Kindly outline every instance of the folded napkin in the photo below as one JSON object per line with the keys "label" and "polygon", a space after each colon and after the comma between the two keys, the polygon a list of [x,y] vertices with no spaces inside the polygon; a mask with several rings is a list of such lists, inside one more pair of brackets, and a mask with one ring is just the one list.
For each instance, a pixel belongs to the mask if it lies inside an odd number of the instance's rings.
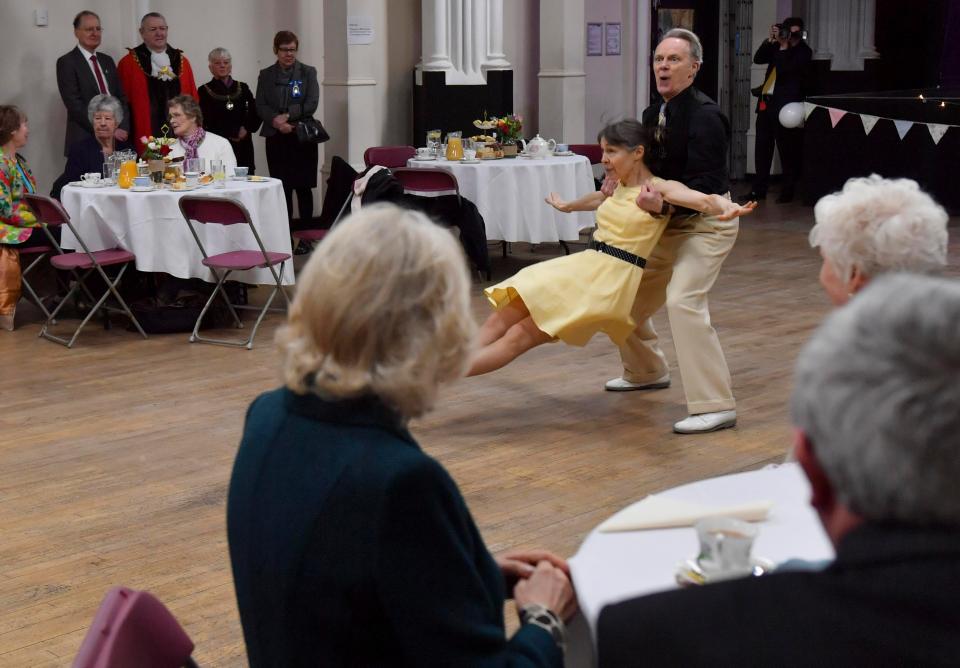
{"label": "folded napkin", "polygon": [[747,521],[759,521],[765,519],[773,505],[772,501],[762,500],[734,506],[716,507],[687,502],[656,495],[650,495],[641,501],[621,510],[602,523],[597,529],[602,532],[613,532],[691,526],[700,519],[719,516],[736,518]]}

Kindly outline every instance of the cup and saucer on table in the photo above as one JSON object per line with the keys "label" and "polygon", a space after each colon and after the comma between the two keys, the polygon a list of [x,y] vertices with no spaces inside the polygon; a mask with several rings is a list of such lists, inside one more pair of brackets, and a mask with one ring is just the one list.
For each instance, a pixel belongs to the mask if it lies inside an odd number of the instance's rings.
{"label": "cup and saucer on table", "polygon": [[769,574],[775,568],[775,564],[769,560],[751,555],[753,543],[759,531],[758,526],[749,522],[729,517],[709,517],[697,521],[694,526],[697,532],[700,546],[699,554],[678,564],[675,576],[677,584],[683,587],[695,586],[737,578]]}
{"label": "cup and saucer on table", "polygon": [[150,176],[136,176],[133,180],[133,184],[128,190],[132,192],[150,192],[155,190],[156,188]]}
{"label": "cup and saucer on table", "polygon": [[553,152],[553,156],[558,157],[566,157],[575,155],[573,151],[569,150],[569,145],[565,144],[557,144],[555,149]]}
{"label": "cup and saucer on table", "polygon": [[109,180],[103,179],[101,173],[97,172],[92,172],[88,173],[81,174],[81,181],[78,182],[81,187],[88,188],[100,188],[109,186],[110,184]]}
{"label": "cup and saucer on table", "polygon": [[477,164],[481,162],[481,160],[477,158],[477,153],[476,149],[470,148],[465,148],[463,152],[463,158],[459,162],[463,164]]}
{"label": "cup and saucer on table", "polygon": [[418,147],[413,160],[418,161],[436,161],[436,154],[433,148],[429,147]]}

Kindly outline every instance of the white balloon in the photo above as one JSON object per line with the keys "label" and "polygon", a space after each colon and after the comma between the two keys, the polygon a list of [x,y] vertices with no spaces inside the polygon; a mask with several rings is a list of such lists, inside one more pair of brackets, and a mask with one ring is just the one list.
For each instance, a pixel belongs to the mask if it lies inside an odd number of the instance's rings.
{"label": "white balloon", "polygon": [[804,122],[804,105],[800,102],[793,102],[787,104],[782,107],[779,113],[779,122],[786,128],[795,128],[802,127]]}

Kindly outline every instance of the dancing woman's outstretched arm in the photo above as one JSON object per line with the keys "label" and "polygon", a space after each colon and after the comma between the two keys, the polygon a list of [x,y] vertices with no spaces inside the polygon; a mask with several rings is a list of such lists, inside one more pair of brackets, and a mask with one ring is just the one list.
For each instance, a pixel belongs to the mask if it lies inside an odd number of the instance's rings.
{"label": "dancing woman's outstretched arm", "polygon": [[694,210],[717,217],[721,220],[730,220],[739,216],[751,213],[756,207],[756,202],[750,202],[740,205],[720,195],[714,194],[708,195],[691,189],[678,181],[660,181],[654,186],[660,192],[665,200],[674,205]]}
{"label": "dancing woman's outstretched arm", "polygon": [[549,204],[559,211],[566,213],[577,211],[596,211],[603,202],[607,196],[600,191],[595,191],[569,202],[563,201],[558,193],[551,192],[544,201]]}

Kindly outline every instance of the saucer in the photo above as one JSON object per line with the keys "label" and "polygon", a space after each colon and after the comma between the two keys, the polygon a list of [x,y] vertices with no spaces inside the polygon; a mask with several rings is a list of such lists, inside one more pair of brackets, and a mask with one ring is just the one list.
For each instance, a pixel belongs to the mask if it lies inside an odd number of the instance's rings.
{"label": "saucer", "polygon": [[437,159],[434,157],[425,157],[427,158],[419,157],[415,157],[411,160],[420,162],[427,161],[434,161]]}
{"label": "saucer", "polygon": [[462,164],[477,164],[481,162],[481,159],[476,158],[474,159],[464,159],[458,160]]}
{"label": "saucer", "polygon": [[80,187],[87,188],[100,188],[109,186],[111,184],[107,182],[101,181],[94,182],[86,181],[78,181],[77,183]]}
{"label": "saucer", "polygon": [[[260,176],[256,175],[246,177],[247,182],[264,182],[268,180],[267,177]],[[205,185],[204,183],[200,185]]]}
{"label": "saucer", "polygon": [[704,572],[694,558],[684,560],[678,564],[675,573],[675,579],[678,585],[682,587],[696,586],[738,578],[750,576],[757,577],[771,573],[776,566],[773,562],[765,558],[753,557],[750,561],[752,571],[745,573],[723,573],[709,574]]}
{"label": "saucer", "polygon": [[576,154],[572,151],[565,151],[561,152],[555,152],[551,155],[558,157],[567,157],[575,155]]}
{"label": "saucer", "polygon": [[200,184],[190,186],[174,187],[168,188],[173,192],[186,192],[196,190],[204,186]]}
{"label": "saucer", "polygon": [[131,186],[127,191],[134,192],[151,192],[157,189],[152,186]]}

